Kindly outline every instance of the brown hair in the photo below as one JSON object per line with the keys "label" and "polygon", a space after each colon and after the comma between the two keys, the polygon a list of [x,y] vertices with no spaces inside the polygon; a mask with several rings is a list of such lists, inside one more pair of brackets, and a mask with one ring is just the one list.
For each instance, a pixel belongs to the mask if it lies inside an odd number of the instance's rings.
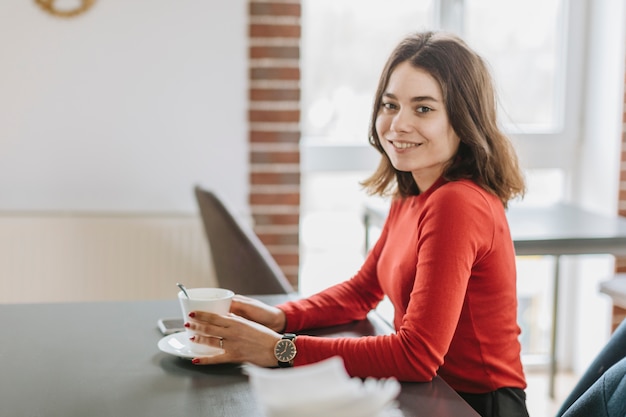
{"label": "brown hair", "polygon": [[441,32],[423,32],[410,35],[398,44],[387,61],[380,77],[373,106],[369,130],[369,143],[381,153],[382,157],[377,170],[367,179],[361,183],[370,194],[389,195],[400,197],[420,194],[411,172],[398,171],[394,168],[382,147],[375,126],[383,95],[392,72],[401,63],[408,62],[414,67],[427,71],[440,85],[446,110],[452,127],[460,140],[458,151],[444,170],[443,176],[448,182],[464,178],[472,180],[483,188],[499,197],[505,207],[510,199],[524,195],[525,184],[515,151],[510,141],[497,125],[496,97],[490,73],[486,64],[481,57],[469,48],[465,42],[455,35]]}

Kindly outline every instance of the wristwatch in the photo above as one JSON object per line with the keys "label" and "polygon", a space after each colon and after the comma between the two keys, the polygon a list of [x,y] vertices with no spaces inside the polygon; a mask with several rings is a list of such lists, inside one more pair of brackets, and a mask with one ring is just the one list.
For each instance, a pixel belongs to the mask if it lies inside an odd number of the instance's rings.
{"label": "wristwatch", "polygon": [[278,362],[278,366],[283,368],[293,366],[293,360],[295,357],[297,352],[295,342],[296,335],[289,333],[285,333],[279,341],[275,345],[274,350],[274,354]]}

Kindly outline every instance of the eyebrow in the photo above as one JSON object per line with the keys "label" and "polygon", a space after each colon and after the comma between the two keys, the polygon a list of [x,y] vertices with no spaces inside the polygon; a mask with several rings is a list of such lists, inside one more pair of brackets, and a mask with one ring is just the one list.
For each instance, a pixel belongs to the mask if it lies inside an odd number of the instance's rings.
{"label": "eyebrow", "polygon": [[[415,96],[417,97],[412,97],[410,101],[413,103],[417,102],[421,102],[428,101],[436,103],[440,101],[431,96]],[[397,98],[394,94],[390,93],[383,93],[383,97],[387,97],[398,100],[397,99]]]}

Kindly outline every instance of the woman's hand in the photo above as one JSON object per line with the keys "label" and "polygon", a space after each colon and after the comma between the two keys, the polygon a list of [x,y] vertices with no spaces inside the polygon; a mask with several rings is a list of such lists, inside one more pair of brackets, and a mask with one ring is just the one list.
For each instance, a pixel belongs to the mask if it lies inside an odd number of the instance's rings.
{"label": "woman's hand", "polygon": [[258,300],[238,294],[233,297],[231,308],[231,312],[242,317],[261,324],[277,332],[281,332],[284,331],[286,324],[286,318],[284,312],[277,308],[266,304]]}
{"label": "woman's hand", "polygon": [[193,364],[208,364],[249,362],[264,367],[276,366],[277,361],[274,355],[274,347],[277,341],[281,339],[281,335],[269,328],[263,325],[234,314],[224,315],[198,311],[193,311],[190,315],[185,326],[197,334],[191,339],[195,342],[223,349],[224,353],[208,357],[199,357],[192,360]]}

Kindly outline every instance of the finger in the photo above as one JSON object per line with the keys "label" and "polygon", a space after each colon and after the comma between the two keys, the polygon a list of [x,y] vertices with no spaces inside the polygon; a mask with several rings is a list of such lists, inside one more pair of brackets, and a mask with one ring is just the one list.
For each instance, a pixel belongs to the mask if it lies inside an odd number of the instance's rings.
{"label": "finger", "polygon": [[229,355],[226,351],[222,349],[223,350],[216,349],[214,354],[203,354],[202,356],[194,357],[191,362],[196,365],[210,365],[227,363],[231,363],[233,362]]}
{"label": "finger", "polygon": [[218,364],[231,363],[232,361],[228,359],[226,354],[218,354],[210,356],[205,356],[197,357],[192,359],[192,363],[195,365],[213,365]]}
{"label": "finger", "polygon": [[224,339],[211,336],[194,335],[191,339],[195,343],[201,343],[216,348],[214,354],[202,354],[204,355],[192,359],[192,363],[196,365],[208,365],[234,362],[226,350],[224,344]]}
{"label": "finger", "polygon": [[190,322],[194,322],[206,323],[217,326],[224,327],[229,327],[229,321],[224,319],[228,316],[223,316],[215,313],[200,311],[193,311],[189,313]]}
{"label": "finger", "polygon": [[220,350],[215,353],[220,354],[224,353],[224,338],[207,335],[204,335],[196,334],[189,339],[193,342],[209,346]]}
{"label": "finger", "polygon": [[256,309],[259,309],[259,303],[257,300],[244,296],[238,296],[240,297],[235,296],[232,301],[230,311],[237,314],[246,316]]}
{"label": "finger", "polygon": [[231,304],[231,312],[254,320],[254,319],[263,314],[266,310],[270,308],[268,305],[256,299],[251,298],[243,296],[237,300],[233,300]]}
{"label": "finger", "polygon": [[251,303],[255,301],[256,300],[252,298],[244,295],[239,294],[235,294],[233,297],[232,301],[239,302]]}
{"label": "finger", "polygon": [[197,335],[203,336],[224,337],[224,333],[225,329],[224,327],[203,321],[198,321],[190,320],[184,324],[184,327],[190,330]]}

